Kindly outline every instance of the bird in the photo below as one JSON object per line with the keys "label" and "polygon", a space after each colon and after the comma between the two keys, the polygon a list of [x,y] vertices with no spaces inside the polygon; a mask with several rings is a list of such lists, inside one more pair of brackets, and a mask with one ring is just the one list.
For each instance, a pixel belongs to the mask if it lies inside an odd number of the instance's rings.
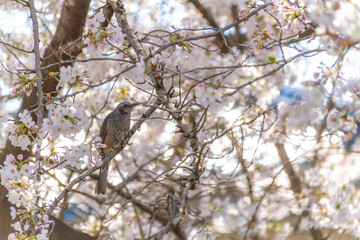
{"label": "bird", "polygon": [[[133,103],[125,101],[116,106],[114,110],[106,116],[101,126],[100,131],[101,142],[107,146],[98,150],[100,150],[101,159],[104,159],[108,153],[109,153],[120,145],[128,133],[130,129],[130,116],[133,109],[136,105],[139,105],[139,103]],[[105,194],[106,192],[107,178],[109,165],[109,161],[108,163],[101,165],[100,172],[95,191],[96,194]]]}

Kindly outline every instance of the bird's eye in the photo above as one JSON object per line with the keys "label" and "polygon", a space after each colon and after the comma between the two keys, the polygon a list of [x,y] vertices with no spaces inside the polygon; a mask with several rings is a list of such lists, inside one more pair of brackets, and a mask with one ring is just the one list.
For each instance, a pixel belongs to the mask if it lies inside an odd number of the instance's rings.
{"label": "bird's eye", "polygon": [[119,112],[125,112],[125,106],[123,106],[119,108]]}

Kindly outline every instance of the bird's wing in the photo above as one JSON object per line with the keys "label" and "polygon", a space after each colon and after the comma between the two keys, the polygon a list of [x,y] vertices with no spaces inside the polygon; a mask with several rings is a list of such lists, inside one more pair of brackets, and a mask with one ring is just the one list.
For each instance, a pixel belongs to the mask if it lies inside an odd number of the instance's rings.
{"label": "bird's wing", "polygon": [[109,122],[109,121],[111,118],[111,114],[112,113],[108,114],[106,118],[104,120],[101,126],[100,131],[100,136],[102,140],[102,143],[106,144],[105,141],[106,143],[106,138],[108,134],[107,132],[108,130],[108,126],[107,126]]}

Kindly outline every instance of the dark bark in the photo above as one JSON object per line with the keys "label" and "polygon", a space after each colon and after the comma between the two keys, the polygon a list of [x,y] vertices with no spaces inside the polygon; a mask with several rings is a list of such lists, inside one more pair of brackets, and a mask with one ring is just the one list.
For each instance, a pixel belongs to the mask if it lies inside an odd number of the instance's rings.
{"label": "dark bark", "polygon": [[283,144],[279,143],[275,143],[276,148],[281,161],[284,167],[284,169],[290,181],[291,188],[294,193],[299,194],[301,193],[301,181],[299,177],[297,175],[292,165],[286,152]]}

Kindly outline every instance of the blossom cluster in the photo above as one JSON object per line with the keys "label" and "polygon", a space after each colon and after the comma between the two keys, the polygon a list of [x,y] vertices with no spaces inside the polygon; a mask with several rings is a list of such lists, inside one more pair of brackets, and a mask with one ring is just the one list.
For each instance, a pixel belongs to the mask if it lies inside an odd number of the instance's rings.
{"label": "blossom cluster", "polygon": [[320,109],[321,110],[324,105],[326,97],[324,90],[318,88],[314,88],[305,96],[308,96],[304,99],[300,99],[296,100],[294,98],[294,102],[281,102],[278,107],[280,114],[280,119],[283,120],[278,122],[282,127],[285,123],[287,127],[287,131],[291,132],[292,130],[301,129],[307,126],[311,123],[316,123],[319,119],[321,113]]}
{"label": "blossom cluster", "polygon": [[[61,135],[66,136],[72,136],[79,132],[87,126],[89,122],[88,118],[84,114],[82,110],[78,108],[76,104],[70,103],[64,103],[62,104],[51,104],[47,106],[50,116],[44,119],[42,128],[40,130],[40,135],[39,133],[40,138],[47,136],[51,138],[56,139]],[[49,133],[49,135],[46,134]]]}
{"label": "blossom cluster", "polygon": [[32,137],[34,141],[34,136],[37,132],[38,130],[38,126],[36,126],[28,110],[24,110],[24,112],[18,114],[20,119],[20,124],[16,124],[13,122],[9,124],[8,125],[8,131],[10,132],[9,139],[13,145],[17,147],[21,147],[22,150],[28,150],[28,147],[31,143],[31,139]]}
{"label": "blossom cluster", "polygon": [[359,224],[360,210],[359,194],[354,183],[349,181],[348,179],[341,179],[341,174],[348,173],[350,178],[357,176],[359,175],[350,169],[359,164],[355,163],[356,159],[351,158],[347,163],[343,163],[343,168],[339,171],[335,173],[331,167],[316,168],[312,168],[306,171],[304,181],[307,184],[308,188],[304,189],[300,203],[304,208],[308,209],[312,213],[304,219],[301,224],[301,228],[308,229],[314,226],[322,228],[327,228],[335,225],[339,229],[345,230],[352,233],[356,237],[360,236],[358,224]]}
{"label": "blossom cluster", "polygon": [[33,180],[34,166],[26,163],[24,165],[22,162],[22,155],[20,155],[16,158],[12,155],[7,155],[4,166],[0,171],[1,173],[1,184],[5,186],[9,190],[8,197],[10,202],[18,207],[22,206],[32,206],[34,197],[34,190],[31,186],[33,185]]}
{"label": "blossom cluster", "polygon": [[309,4],[309,8],[310,14],[311,19],[319,25],[316,29],[318,35],[326,34],[337,35],[341,35],[346,38],[348,38],[353,42],[358,42],[360,39],[360,16],[359,18],[360,5],[359,1],[355,0],[344,1],[338,0],[334,0],[332,1],[327,1],[321,4],[317,4],[316,2]]}
{"label": "blossom cluster", "polygon": [[298,1],[298,4],[292,4],[287,1],[276,0],[272,1],[273,5],[272,9],[275,16],[279,21],[281,25],[276,28],[282,28],[285,34],[295,34],[302,31],[306,28],[311,28],[311,20],[307,11],[306,7],[306,3],[303,1]]}
{"label": "blossom cluster", "polygon": [[18,210],[15,209],[15,207],[11,207],[11,216],[12,220],[16,219],[20,220],[12,224],[12,226],[16,232],[9,235],[9,239],[25,239],[33,235],[33,233],[26,232],[30,229],[36,229],[35,233],[36,239],[48,239],[48,227],[50,222],[47,214],[44,208],[37,208],[35,201],[40,195],[40,188],[35,186],[40,186],[36,178],[36,167],[30,162],[24,160],[22,154],[16,157],[10,154],[6,158],[4,165],[0,170],[1,184],[7,188],[8,192],[7,197],[10,203],[16,206]]}
{"label": "blossom cluster", "polygon": [[[44,208],[37,209],[33,208],[27,209],[21,209],[17,210],[13,207],[10,207],[12,220],[15,220],[17,218],[21,220],[10,225],[15,229],[16,232],[12,233],[8,236],[8,240],[29,239],[34,238],[38,240],[49,240],[49,231],[48,229],[51,224],[53,224],[53,221],[49,220],[49,217],[46,213],[46,209]],[[30,232],[31,228],[35,230],[35,234]]]}
{"label": "blossom cluster", "polygon": [[211,84],[204,84],[202,83],[195,87],[194,94],[199,104],[206,108],[208,108],[213,111],[215,111],[222,107],[228,107],[233,100],[230,96],[226,96],[224,92],[216,86]]}
{"label": "blossom cluster", "polygon": [[13,96],[17,96],[19,99],[25,94],[29,97],[32,92],[33,88],[36,87],[37,82],[36,81],[36,77],[32,74],[28,75],[24,74],[18,74],[18,80],[15,84],[14,88],[11,95]]}
{"label": "blossom cluster", "polygon": [[60,149],[57,158],[57,162],[61,163],[60,168],[70,165],[69,166],[79,169],[83,168],[85,166],[91,168],[95,166],[100,166],[102,163],[98,150],[104,146],[101,141],[101,140],[98,136],[94,141],[89,144],[82,144],[75,146],[65,146],[64,149],[65,151],[62,156]]}
{"label": "blossom cluster", "polygon": [[73,67],[69,65],[67,66],[62,66],[60,69],[60,77],[59,82],[57,86],[57,90],[58,89],[66,84],[74,84],[83,74],[82,75],[81,68],[77,65],[76,65]]}
{"label": "blossom cluster", "polygon": [[116,27],[110,26],[110,29],[104,29],[99,25],[106,20],[102,12],[98,12],[91,18],[87,19],[86,24],[88,28],[88,33],[84,42],[87,46],[86,53],[92,56],[101,56],[103,52],[109,48],[116,47],[123,44],[124,38],[120,27]]}

